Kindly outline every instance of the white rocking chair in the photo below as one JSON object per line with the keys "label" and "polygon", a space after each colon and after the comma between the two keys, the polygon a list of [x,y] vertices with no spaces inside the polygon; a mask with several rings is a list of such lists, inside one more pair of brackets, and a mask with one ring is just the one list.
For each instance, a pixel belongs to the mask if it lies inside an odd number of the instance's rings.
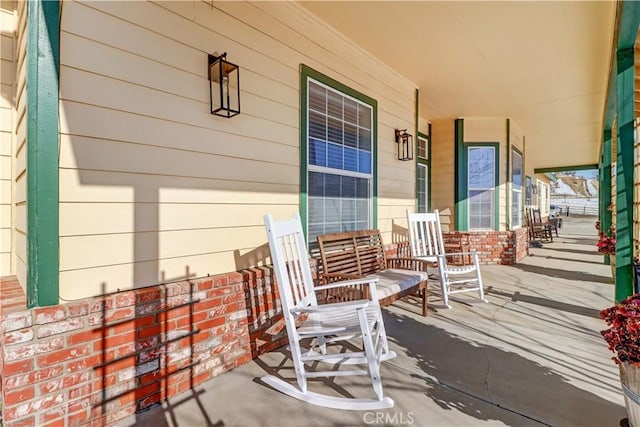
{"label": "white rocking chair", "polygon": [[[431,213],[413,213],[407,210],[409,235],[412,257],[437,264],[444,305],[450,309],[449,296],[453,294],[472,291],[477,291],[480,300],[486,302],[480,270],[478,255],[476,251],[466,252],[455,252],[445,253],[444,243],[438,209]],[[447,257],[457,257],[457,259],[463,260],[462,265],[453,265],[447,261]],[[465,264],[464,260],[470,256],[472,262]]]}
{"label": "white rocking chair", "polygon": [[[293,219],[275,222],[269,213],[264,218],[288,336],[291,356],[293,360],[298,387],[274,375],[262,376],[262,381],[282,393],[312,404],[329,408],[353,410],[377,410],[393,407],[393,399],[384,396],[379,367],[381,362],[397,355],[389,349],[381,312],[376,295],[376,277],[371,276],[366,278],[333,283],[314,287],[305,243],[299,216],[295,214]],[[307,378],[342,376],[368,375],[371,380],[376,398],[351,398],[326,395],[308,391]],[[368,284],[371,300],[364,300],[318,305],[316,291],[348,285]],[[311,371],[304,364],[308,363],[322,362],[334,365],[363,364],[367,369],[335,370]],[[350,347],[330,345],[357,337],[362,351],[353,351]],[[312,339],[310,350],[302,349],[300,340]],[[331,352],[336,346],[340,352]]]}

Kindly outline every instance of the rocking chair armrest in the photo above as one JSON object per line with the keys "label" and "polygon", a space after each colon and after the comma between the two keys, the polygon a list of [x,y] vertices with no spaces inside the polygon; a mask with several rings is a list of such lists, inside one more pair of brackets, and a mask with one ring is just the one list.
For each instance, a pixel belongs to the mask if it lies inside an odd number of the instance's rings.
{"label": "rocking chair armrest", "polygon": [[335,288],[347,286],[366,284],[371,286],[378,282],[379,278],[375,276],[364,276],[366,277],[355,278],[353,279],[334,282],[324,285],[315,286],[314,289],[315,291]]}
{"label": "rocking chair armrest", "polygon": [[439,254],[436,256],[440,257],[459,256],[470,255],[475,256],[479,255],[477,251],[469,251],[467,252],[447,252],[443,254]]}
{"label": "rocking chair armrest", "polygon": [[359,300],[350,301],[328,304],[313,306],[301,307],[293,308],[290,310],[292,314],[305,313],[317,313],[330,311],[334,311],[338,309],[363,309],[367,307],[371,301],[364,299]]}

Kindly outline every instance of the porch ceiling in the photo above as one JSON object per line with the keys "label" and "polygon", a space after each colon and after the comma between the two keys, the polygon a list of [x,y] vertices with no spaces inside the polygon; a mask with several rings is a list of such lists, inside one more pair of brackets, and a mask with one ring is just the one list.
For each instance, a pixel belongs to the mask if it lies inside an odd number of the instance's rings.
{"label": "porch ceiling", "polygon": [[430,120],[466,116],[510,116],[523,130],[526,136],[528,163],[536,169],[597,164],[601,138],[615,17],[616,2],[566,1],[505,2],[481,1],[458,2],[444,1],[302,1],[302,6],[416,84],[420,91],[420,116]]}

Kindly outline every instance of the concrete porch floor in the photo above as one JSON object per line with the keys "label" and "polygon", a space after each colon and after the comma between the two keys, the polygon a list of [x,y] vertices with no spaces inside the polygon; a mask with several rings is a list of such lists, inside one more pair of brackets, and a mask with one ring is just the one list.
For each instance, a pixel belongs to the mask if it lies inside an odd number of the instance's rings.
{"label": "concrete porch floor", "polygon": [[[377,412],[354,412],[325,409],[301,402],[281,394],[260,383],[261,376],[284,364],[281,375],[292,377],[291,363],[282,352],[270,353],[242,367],[218,377],[150,411],[126,420],[122,425],[153,426],[344,426],[369,425],[460,426],[618,426],[620,419],[626,417],[617,368],[599,331],[606,326],[598,316],[599,310],[610,305],[613,299],[611,272],[595,249],[596,234],[593,217],[566,217],[559,237],[539,248],[532,248],[530,256],[516,266],[482,266],[488,304],[475,301],[471,293],[459,295],[451,310],[443,309],[437,296],[430,297],[431,310],[427,318],[420,316],[418,301],[403,301],[384,310],[386,326],[391,345],[399,356],[383,364],[382,375],[385,393],[395,401],[393,409]],[[329,393],[350,393],[358,397],[372,397],[373,393],[364,377],[337,378],[333,383],[313,382],[311,390]]]}

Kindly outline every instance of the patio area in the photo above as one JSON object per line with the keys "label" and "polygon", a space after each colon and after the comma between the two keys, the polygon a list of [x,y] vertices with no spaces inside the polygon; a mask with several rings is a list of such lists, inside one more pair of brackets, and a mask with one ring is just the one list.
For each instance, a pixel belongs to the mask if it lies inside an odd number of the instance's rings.
{"label": "patio area", "polygon": [[[441,309],[438,297],[430,297],[431,310],[427,318],[420,316],[419,302],[404,301],[384,310],[387,332],[398,357],[382,364],[384,392],[396,402],[392,409],[378,412],[354,412],[331,410],[310,405],[285,396],[260,383],[259,378],[276,367],[285,378],[293,375],[284,353],[274,352],[212,380],[146,413],[128,419],[120,425],[157,426],[332,426],[355,425],[476,426],[482,425],[553,426],[617,426],[626,415],[617,369],[599,332],[606,325],[598,317],[599,310],[612,304],[614,290],[609,266],[602,264],[602,256],[595,251],[595,218],[589,217],[566,217],[559,237],[539,248],[532,248],[524,261],[514,266],[482,266],[488,304],[476,302],[471,295],[458,297],[450,310]],[[373,395],[366,380],[348,376],[331,383],[320,381],[312,383],[312,390],[363,397]]]}

